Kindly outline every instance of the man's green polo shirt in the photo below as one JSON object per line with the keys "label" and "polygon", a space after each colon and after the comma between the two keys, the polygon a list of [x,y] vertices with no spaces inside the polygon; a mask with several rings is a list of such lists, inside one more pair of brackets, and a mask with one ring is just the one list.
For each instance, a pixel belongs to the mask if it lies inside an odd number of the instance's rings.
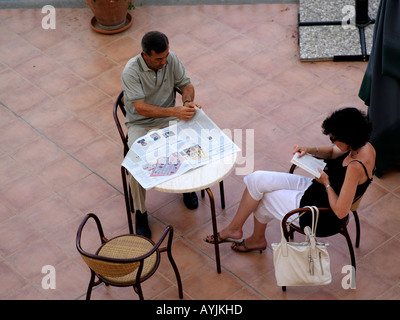
{"label": "man's green polo shirt", "polygon": [[122,73],[121,79],[122,79],[124,94],[124,100],[127,112],[125,122],[128,127],[131,124],[149,127],[157,127],[159,123],[164,123],[169,120],[176,120],[176,118],[150,118],[138,114],[134,107],[133,102],[144,100],[147,104],[155,105],[161,107],[175,107],[175,96],[174,87],[183,88],[191,83],[190,79],[186,73],[185,67],[174,53],[170,51],[167,58],[167,62],[164,67],[156,72],[148,68],[141,54],[138,55],[128,61]]}

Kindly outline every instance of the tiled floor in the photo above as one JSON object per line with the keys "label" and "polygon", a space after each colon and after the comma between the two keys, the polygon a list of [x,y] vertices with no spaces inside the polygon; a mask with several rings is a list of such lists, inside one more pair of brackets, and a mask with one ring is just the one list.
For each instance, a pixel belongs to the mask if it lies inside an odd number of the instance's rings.
{"label": "tiled floor", "polygon": [[[89,9],[56,9],[56,30],[45,30],[40,26],[43,15],[40,9],[0,10],[0,249],[1,299],[83,299],[89,279],[89,270],[76,252],[75,237],[78,226],[85,213],[94,212],[101,218],[107,236],[128,232],[120,176],[122,149],[112,117],[112,105],[121,88],[120,74],[127,59],[139,53],[141,35],[152,29],[164,31],[170,38],[171,48],[184,62],[196,88],[196,99],[221,128],[242,129],[243,138],[255,136],[255,148],[235,140],[244,149],[237,171],[225,180],[227,210],[221,211],[217,189],[213,189],[216,195],[219,227],[223,227],[234,214],[244,187],[241,173],[254,169],[288,170],[291,146],[299,142],[304,144],[327,143],[327,138],[321,134],[320,123],[329,112],[337,107],[351,105],[367,110],[357,95],[366,66],[365,62],[340,62],[300,63],[296,24],[298,9],[297,4],[259,4],[254,5],[138,7],[133,13],[135,24],[126,32],[111,36],[94,33],[88,25],[92,15]],[[268,249],[263,253],[236,254],[225,244],[221,244],[222,274],[216,274],[213,248],[201,239],[211,232],[210,211],[207,197],[202,200],[197,210],[189,211],[183,205],[181,196],[149,191],[150,224],[156,240],[166,224],[172,224],[176,230],[174,254],[182,275],[185,299],[400,299],[400,172],[395,168],[380,179],[375,178],[361,205],[360,211],[362,231],[360,248],[356,252],[358,266],[356,290],[342,288],[342,266],[349,264],[348,248],[342,236],[329,237],[333,280],[328,286],[289,288],[285,294],[275,283],[270,243],[280,241],[279,224],[273,223],[267,227]],[[143,285],[145,299],[177,299],[175,280],[167,259],[163,259],[158,273]],[[101,285],[93,291],[92,299],[138,299],[132,289],[111,288]],[[56,268],[56,290],[42,288],[42,268],[47,264]],[[244,227],[247,235],[252,227],[251,219]],[[354,223],[350,221],[350,230],[354,236]]]}

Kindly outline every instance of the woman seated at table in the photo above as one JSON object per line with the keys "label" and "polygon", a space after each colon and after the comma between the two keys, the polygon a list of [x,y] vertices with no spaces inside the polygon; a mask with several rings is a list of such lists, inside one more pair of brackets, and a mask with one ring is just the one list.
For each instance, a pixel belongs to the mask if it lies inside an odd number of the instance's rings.
{"label": "woman seated at table", "polygon": [[[344,108],[334,112],[323,121],[322,125],[323,133],[328,136],[333,145],[315,147],[294,145],[293,154],[300,151],[300,157],[307,153],[323,159],[327,164],[323,172],[320,168],[321,178],[311,178],[295,174],[266,171],[256,171],[244,178],[246,188],[244,192],[236,214],[228,226],[218,233],[218,243],[232,242],[232,249],[239,252],[246,252],[256,250],[262,252],[267,246],[265,234],[267,223],[275,218],[281,220],[285,214],[294,209],[306,206],[328,207],[332,210],[320,214],[318,223],[317,236],[325,236],[336,233],[342,221],[348,214],[354,199],[363,194],[372,180],[373,171],[375,166],[375,149],[368,141],[370,136],[371,126],[365,114],[356,108]],[[242,240],[243,233],[242,228],[250,213],[254,213],[254,227],[253,234],[248,238]],[[306,214],[300,217],[300,226],[311,225],[311,216]],[[209,243],[214,243],[214,236],[207,236],[204,240]]]}

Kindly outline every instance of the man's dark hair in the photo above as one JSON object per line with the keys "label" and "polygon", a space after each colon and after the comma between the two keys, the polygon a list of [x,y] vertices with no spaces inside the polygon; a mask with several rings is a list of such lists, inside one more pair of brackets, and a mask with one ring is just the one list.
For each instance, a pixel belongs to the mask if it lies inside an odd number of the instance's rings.
{"label": "man's dark hair", "polygon": [[149,57],[151,54],[151,50],[155,51],[156,54],[161,53],[168,49],[169,43],[167,36],[161,32],[157,31],[150,31],[144,35],[141,42],[142,49]]}
{"label": "man's dark hair", "polygon": [[354,151],[366,144],[369,140],[372,128],[367,116],[365,113],[356,108],[344,108],[336,111],[326,118],[322,124],[323,133],[326,135],[331,134],[334,138],[351,146]]}

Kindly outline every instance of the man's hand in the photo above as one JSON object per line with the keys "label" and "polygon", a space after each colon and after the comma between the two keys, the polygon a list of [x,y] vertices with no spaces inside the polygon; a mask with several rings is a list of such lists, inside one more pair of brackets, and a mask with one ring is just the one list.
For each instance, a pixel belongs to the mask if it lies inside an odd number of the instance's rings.
{"label": "man's hand", "polygon": [[173,108],[176,114],[175,117],[181,120],[183,120],[187,121],[191,119],[192,119],[196,112],[196,110],[194,106],[191,105],[190,106],[188,102],[185,106],[177,106]]}
{"label": "man's hand", "polygon": [[196,102],[194,101],[186,101],[183,105],[187,107],[196,107],[200,109],[202,108],[202,106]]}

